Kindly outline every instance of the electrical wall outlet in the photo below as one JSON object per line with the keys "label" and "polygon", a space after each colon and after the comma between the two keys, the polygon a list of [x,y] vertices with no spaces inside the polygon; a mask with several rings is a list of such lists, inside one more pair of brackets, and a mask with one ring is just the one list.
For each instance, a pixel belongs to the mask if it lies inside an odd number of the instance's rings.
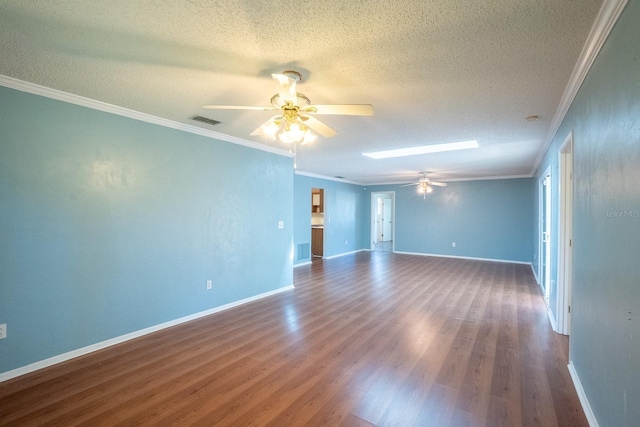
{"label": "electrical wall outlet", "polygon": [[456,242],[452,242],[452,247],[456,248],[454,247],[456,247]]}
{"label": "electrical wall outlet", "polygon": [[7,325],[5,324],[0,324],[0,339],[2,339],[6,338],[7,329]]}
{"label": "electrical wall outlet", "polygon": [[206,285],[206,289],[208,290],[212,289],[212,280],[207,280]]}

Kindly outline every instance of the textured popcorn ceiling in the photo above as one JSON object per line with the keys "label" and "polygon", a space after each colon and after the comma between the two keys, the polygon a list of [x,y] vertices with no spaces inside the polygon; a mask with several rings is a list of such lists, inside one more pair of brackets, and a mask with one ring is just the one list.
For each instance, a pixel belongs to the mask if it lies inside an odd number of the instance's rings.
{"label": "textured popcorn ceiling", "polygon": [[[276,88],[269,74],[295,68],[304,76],[298,90],[318,104],[371,103],[376,111],[373,117],[316,116],[340,134],[298,149],[297,164],[300,171],[330,176],[341,176],[359,183],[406,182],[426,170],[435,179],[452,179],[522,175],[530,174],[581,49],[602,1],[598,0],[500,0],[490,1],[446,0],[346,1],[342,0],[281,2],[249,0],[133,1],[8,0],[0,2],[0,74],[263,144],[280,145],[249,134],[273,114],[259,111],[216,111],[200,109],[203,104],[267,105]],[[482,148],[463,152],[442,153],[375,161],[362,156],[362,152],[457,141],[477,138]],[[189,119],[196,114],[223,122],[213,127]],[[539,115],[541,120],[528,123],[526,116]]]}

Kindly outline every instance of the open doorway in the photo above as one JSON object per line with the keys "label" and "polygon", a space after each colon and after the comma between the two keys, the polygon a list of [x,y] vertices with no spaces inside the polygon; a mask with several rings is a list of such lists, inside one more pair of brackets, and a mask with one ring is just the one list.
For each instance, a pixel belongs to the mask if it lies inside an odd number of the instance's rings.
{"label": "open doorway", "polygon": [[538,271],[541,279],[540,284],[542,288],[546,305],[549,307],[549,302],[551,283],[551,196],[551,170],[549,166],[540,178],[539,185],[539,267]]}
{"label": "open doorway", "polygon": [[573,186],[573,135],[571,131],[559,149],[559,231],[558,254],[558,281],[556,310],[557,314],[557,332],[565,335],[570,335],[571,319],[572,267],[573,252],[572,248]]}
{"label": "open doorway", "polygon": [[312,260],[321,259],[324,257],[324,245],[325,223],[324,219],[325,205],[325,198],[324,189],[316,188],[312,188],[311,193],[311,255]]}
{"label": "open doorway", "polygon": [[371,212],[371,250],[394,252],[394,238],[395,192],[376,192],[372,193],[371,204],[372,209]]}

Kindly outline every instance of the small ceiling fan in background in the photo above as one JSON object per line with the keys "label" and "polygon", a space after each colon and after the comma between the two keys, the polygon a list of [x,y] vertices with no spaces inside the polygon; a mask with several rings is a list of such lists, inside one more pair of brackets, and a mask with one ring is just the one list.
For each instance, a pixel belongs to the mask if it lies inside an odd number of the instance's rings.
{"label": "small ceiling fan in background", "polygon": [[310,100],[304,94],[297,92],[296,84],[302,80],[301,74],[295,71],[288,70],[278,74],[271,74],[278,87],[278,93],[272,96],[270,101],[271,107],[251,106],[209,105],[202,106],[206,109],[260,110],[265,111],[278,111],[275,115],[250,134],[253,135],[263,135],[273,140],[278,139],[282,142],[293,145],[294,152],[296,143],[306,144],[315,140],[318,135],[328,138],[338,134],[335,130],[318,120],[312,115],[342,115],[369,116],[373,115],[373,107],[367,104],[319,105],[312,105]]}
{"label": "small ceiling fan in background", "polygon": [[405,184],[400,187],[411,186],[416,186],[418,193],[423,195],[423,199],[425,199],[427,194],[433,192],[433,186],[446,187],[447,185],[446,183],[431,181],[428,177],[427,179],[426,173],[422,173],[421,177],[417,183]]}

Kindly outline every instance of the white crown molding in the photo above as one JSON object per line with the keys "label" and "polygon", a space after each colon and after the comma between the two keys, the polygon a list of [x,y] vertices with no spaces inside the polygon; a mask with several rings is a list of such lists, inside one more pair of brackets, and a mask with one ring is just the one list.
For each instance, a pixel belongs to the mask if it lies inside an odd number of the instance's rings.
{"label": "white crown molding", "polygon": [[531,172],[532,177],[534,175],[553,140],[569,109],[588,73],[615,24],[619,18],[627,4],[629,0],[604,0],[604,1],[595,20],[572,73],[550,126],[545,139],[545,144],[541,147]]}
{"label": "white crown molding", "polygon": [[294,174],[304,176],[321,179],[340,182],[349,184],[353,184],[363,186],[364,184],[357,182],[348,180],[341,178],[331,177],[322,175],[295,170]]}
{"label": "white crown molding", "polygon": [[[483,177],[460,178],[446,179],[433,179],[434,181],[443,182],[460,182],[475,181],[498,180],[515,179],[528,178],[532,178],[533,175],[529,174],[525,174],[521,175],[506,175]],[[394,186],[410,184],[414,184],[417,182],[416,181],[400,182],[386,182],[367,184],[369,186],[378,186],[383,185],[390,186]]]}
{"label": "white crown molding", "polygon": [[530,178],[533,176],[530,174],[523,174],[519,175],[503,175],[483,177],[462,178],[446,179],[439,179],[436,181],[449,182],[456,182],[473,181],[496,180],[517,179],[526,178]]}
{"label": "white crown molding", "polygon": [[9,88],[92,109],[129,118],[136,120],[182,131],[255,149],[293,158],[293,155],[287,151],[217,132],[159,117],[103,102],[24,81],[0,74],[0,85]]}

